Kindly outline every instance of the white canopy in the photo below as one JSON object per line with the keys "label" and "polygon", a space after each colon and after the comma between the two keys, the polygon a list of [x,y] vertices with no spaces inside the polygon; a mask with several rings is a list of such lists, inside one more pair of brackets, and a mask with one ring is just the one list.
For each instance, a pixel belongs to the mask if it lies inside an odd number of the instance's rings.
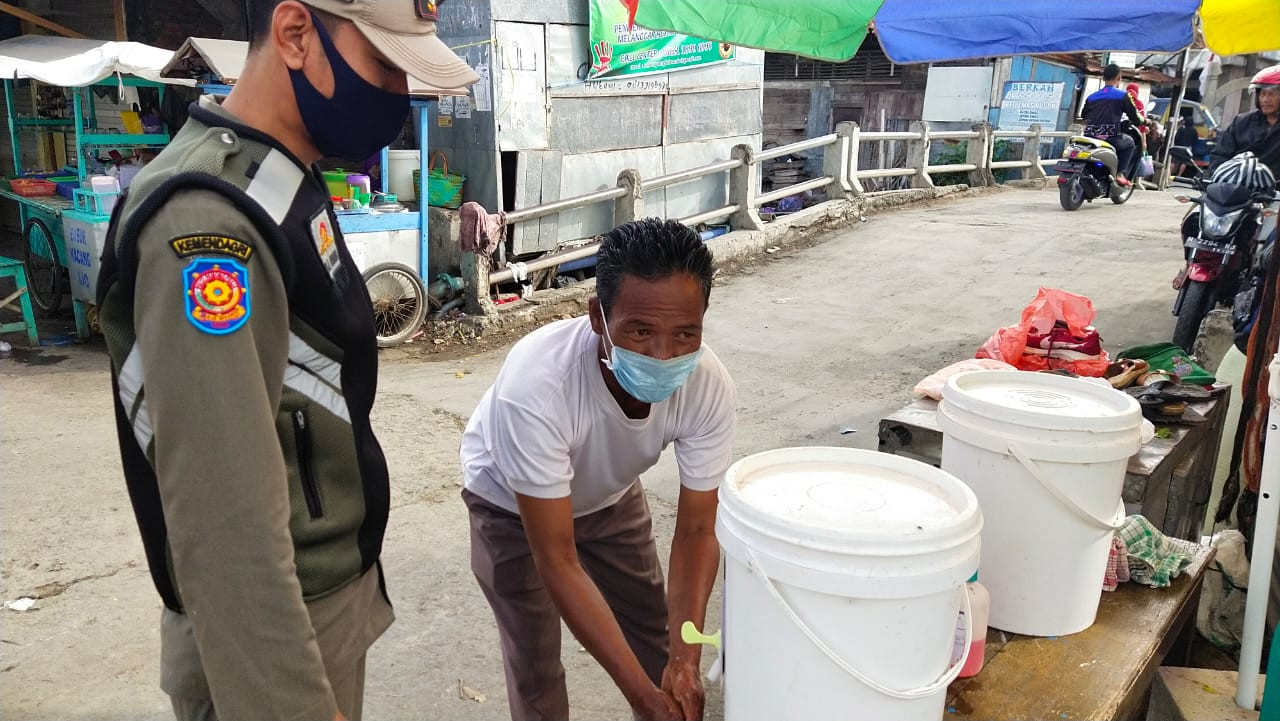
{"label": "white canopy", "polygon": [[[189,37],[162,69],[161,74],[167,78],[193,78],[208,73],[223,84],[234,85],[242,75],[248,54],[248,43],[242,41]],[[466,96],[470,91],[466,88],[444,88],[433,86],[410,75],[408,79],[410,95],[431,97],[438,96]]]}
{"label": "white canopy", "polygon": [[211,74],[217,81],[227,85],[234,85],[242,74],[248,54],[248,43],[243,41],[221,39],[189,37],[180,47],[161,71],[162,76],[169,78],[199,78],[206,73]]}
{"label": "white canopy", "polygon": [[86,87],[118,73],[130,75],[153,81],[186,84],[191,82],[163,80],[159,74],[173,55],[171,51],[135,42],[119,42],[30,35],[0,41],[0,79],[31,79],[63,87]]}

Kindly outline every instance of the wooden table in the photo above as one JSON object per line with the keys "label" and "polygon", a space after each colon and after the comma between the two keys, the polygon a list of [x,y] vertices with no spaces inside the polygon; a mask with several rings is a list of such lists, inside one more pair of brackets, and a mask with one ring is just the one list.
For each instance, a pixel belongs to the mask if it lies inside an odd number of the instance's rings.
{"label": "wooden table", "polygon": [[[1204,402],[1189,404],[1190,408],[1206,418],[1205,422],[1193,425],[1176,424],[1165,426],[1172,432],[1168,439],[1154,438],[1129,460],[1122,496],[1129,514],[1142,514],[1167,536],[1199,542],[1206,508],[1210,495],[1220,439],[1229,402],[1229,386],[1223,383],[1215,398]],[[937,422],[937,400],[920,399],[880,421],[879,450],[907,456],[936,466],[941,464],[942,434]]]}
{"label": "wooden table", "polygon": [[949,687],[945,719],[971,719],[985,721],[1129,720],[1141,718],[1155,674],[1180,634],[1192,631],[1205,570],[1213,558],[1214,549],[1204,546],[1191,565],[1169,588],[1156,589],[1134,583],[1122,583],[1115,592],[1104,592],[1095,624],[1081,633],[1056,638],[1029,637],[989,630],[984,669],[976,677],[955,682]]}

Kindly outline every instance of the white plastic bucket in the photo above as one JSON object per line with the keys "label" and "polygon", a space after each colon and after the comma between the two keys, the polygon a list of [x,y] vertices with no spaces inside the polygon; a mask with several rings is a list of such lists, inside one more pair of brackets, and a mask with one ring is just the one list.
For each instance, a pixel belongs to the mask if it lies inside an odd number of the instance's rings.
{"label": "white plastic bucket", "polygon": [[751,456],[732,466],[721,489],[716,531],[725,552],[724,611],[724,685],[726,721],[771,721],[827,719],[936,720],[942,716],[947,685],[960,671],[971,630],[962,615],[969,598],[964,585],[978,565],[982,517],[972,491],[949,474],[917,461],[872,451],[817,447],[780,449]]}
{"label": "white plastic bucket", "polygon": [[1095,620],[1113,532],[1125,518],[1122,494],[1127,459],[1140,449],[1143,433],[1140,407],[1131,396],[1092,381],[1040,373],[998,370],[961,373],[947,381],[937,419],[943,432],[942,467],[973,488],[985,515],[980,578],[991,594],[989,626],[1017,633],[1040,636],[1066,635],[1087,629]]}
{"label": "white plastic bucket", "polygon": [[416,200],[417,190],[413,182],[413,171],[420,169],[420,150],[388,150],[388,180],[390,192],[397,195],[399,201]]}

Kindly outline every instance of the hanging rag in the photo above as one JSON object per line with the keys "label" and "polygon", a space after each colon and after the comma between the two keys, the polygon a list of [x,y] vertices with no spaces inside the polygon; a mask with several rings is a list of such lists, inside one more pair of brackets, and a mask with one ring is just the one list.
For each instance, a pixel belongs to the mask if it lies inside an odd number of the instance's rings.
{"label": "hanging rag", "polygon": [[1266,273],[1257,318],[1248,337],[1245,366],[1241,387],[1242,399],[1239,423],[1234,441],[1229,474],[1215,520],[1221,523],[1229,518],[1232,505],[1236,504],[1238,496],[1237,518],[1240,529],[1251,544],[1257,507],[1257,497],[1261,476],[1264,431],[1270,405],[1268,366],[1280,346],[1280,295],[1277,291],[1277,279],[1280,272],[1280,253],[1272,253]]}
{"label": "hanging rag", "polygon": [[506,238],[506,212],[490,213],[481,205],[475,202],[466,202],[460,208],[460,225],[459,246],[463,252],[472,252],[485,256],[491,255]]}
{"label": "hanging rag", "polygon": [[1115,591],[1119,583],[1130,581],[1130,574],[1128,566],[1128,552],[1124,541],[1118,534],[1112,534],[1112,548],[1111,546],[1103,584],[1103,591]]}
{"label": "hanging rag", "polygon": [[1240,531],[1232,529],[1214,535],[1211,545],[1217,550],[1214,561],[1206,570],[1201,598],[1197,612],[1196,628],[1202,636],[1215,646],[1230,651],[1239,648],[1243,635],[1243,623],[1249,573],[1249,561],[1245,553],[1245,538]]}
{"label": "hanging rag", "polygon": [[1179,574],[1190,565],[1199,548],[1196,543],[1168,537],[1154,527],[1148,519],[1139,515],[1128,516],[1118,534],[1126,545],[1131,581],[1158,588],[1168,587]]}

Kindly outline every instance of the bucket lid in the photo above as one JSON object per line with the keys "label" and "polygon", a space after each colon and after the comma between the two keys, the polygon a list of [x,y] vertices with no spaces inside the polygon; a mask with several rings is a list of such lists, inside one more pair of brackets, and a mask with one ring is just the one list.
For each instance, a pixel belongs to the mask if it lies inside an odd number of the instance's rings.
{"label": "bucket lid", "polygon": [[976,539],[983,525],[975,494],[951,474],[921,462],[881,452],[842,448],[806,447],[767,451],[741,460],[730,469],[720,491],[721,509],[758,532],[799,546],[855,555],[908,556],[955,548]]}
{"label": "bucket lid", "polygon": [[943,402],[970,413],[994,420],[1045,430],[1082,430],[1100,432],[1129,430],[1139,427],[1142,421],[1141,409],[1137,401],[1127,394],[1093,381],[1050,374],[1011,370],[979,370],[961,373],[949,379],[943,390]]}

